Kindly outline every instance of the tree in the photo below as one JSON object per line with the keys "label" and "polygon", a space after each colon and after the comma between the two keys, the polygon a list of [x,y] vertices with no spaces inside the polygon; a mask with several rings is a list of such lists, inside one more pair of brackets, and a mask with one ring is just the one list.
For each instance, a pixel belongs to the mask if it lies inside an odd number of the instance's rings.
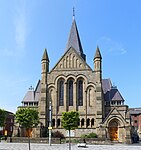
{"label": "tree", "polygon": [[6,118],[6,114],[7,114],[5,110],[1,109],[0,110],[0,127],[4,127]]}
{"label": "tree", "polygon": [[[5,110],[1,109],[0,110],[0,127],[4,127],[5,125],[5,124],[7,113]],[[2,133],[0,133],[0,137],[1,135],[2,137]],[[0,138],[1,141],[1,137]]]}
{"label": "tree", "polygon": [[30,133],[32,128],[37,126],[39,124],[39,120],[38,111],[34,109],[28,108],[20,108],[22,109],[18,109],[15,116],[16,116],[16,122],[19,123],[20,127],[21,127],[25,128],[28,134],[27,135],[29,139],[29,150],[30,150],[30,135],[31,137]]}
{"label": "tree", "polygon": [[70,139],[70,130],[74,130],[74,129],[78,128],[79,117],[79,113],[74,111],[70,111],[72,112],[63,112],[62,115],[62,124],[63,128],[69,131],[69,150],[71,150]]}

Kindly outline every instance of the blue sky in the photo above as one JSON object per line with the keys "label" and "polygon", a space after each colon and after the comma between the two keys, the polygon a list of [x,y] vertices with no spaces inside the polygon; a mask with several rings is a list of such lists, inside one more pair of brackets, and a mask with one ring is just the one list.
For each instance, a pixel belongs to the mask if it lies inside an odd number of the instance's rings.
{"label": "blue sky", "polygon": [[103,78],[111,78],[112,82],[118,87],[126,102],[130,107],[141,107],[141,96],[140,92],[141,80],[140,81],[141,73],[140,67],[141,61],[140,57],[141,55],[141,1],[139,0],[71,0],[40,0],[42,1],[34,0],[1,0],[0,3],[0,75],[0,108],[15,112],[18,106],[21,105],[21,102],[30,85],[35,87],[38,81],[41,77],[41,58],[45,47],[47,49],[50,60],[50,69],[52,68],[64,53],[72,21],[72,8],[75,7],[75,17],[79,32],[83,49],[87,59],[87,63],[93,68],[93,59],[97,45],[99,46],[103,59]]}

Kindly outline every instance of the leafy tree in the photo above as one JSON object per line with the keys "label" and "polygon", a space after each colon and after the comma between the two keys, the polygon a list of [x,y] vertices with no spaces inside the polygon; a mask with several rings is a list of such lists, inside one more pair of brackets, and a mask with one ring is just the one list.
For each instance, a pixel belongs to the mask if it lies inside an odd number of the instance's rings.
{"label": "leafy tree", "polygon": [[63,128],[69,131],[69,150],[71,150],[70,139],[70,130],[74,130],[74,129],[78,128],[79,117],[79,113],[74,111],[70,111],[72,112],[63,112],[62,115],[62,124]]}
{"label": "leafy tree", "polygon": [[38,111],[34,109],[28,108],[20,108],[22,109],[18,109],[15,116],[16,116],[16,122],[19,123],[20,126],[24,128],[25,128],[28,133],[29,143],[29,150],[30,150],[30,133],[32,128],[37,126],[39,124],[39,120]]}
{"label": "leafy tree", "polygon": [[7,114],[5,110],[1,109],[0,110],[0,127],[3,127],[5,124],[6,116]]}

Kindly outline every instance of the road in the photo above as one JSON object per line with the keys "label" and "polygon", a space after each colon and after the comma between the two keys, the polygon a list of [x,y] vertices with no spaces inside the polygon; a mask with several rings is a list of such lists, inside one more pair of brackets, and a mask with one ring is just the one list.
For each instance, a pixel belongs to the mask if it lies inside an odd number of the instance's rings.
{"label": "road", "polygon": [[[141,144],[126,145],[122,144],[108,145],[87,145],[87,147],[85,148],[78,147],[77,144],[72,144],[71,147],[72,150],[85,150],[83,149],[88,150],[141,150]],[[47,144],[38,144],[32,143],[31,146],[31,150],[66,150],[70,149],[68,148],[68,144],[53,144],[50,146]],[[0,150],[28,150],[28,143],[0,143]]]}

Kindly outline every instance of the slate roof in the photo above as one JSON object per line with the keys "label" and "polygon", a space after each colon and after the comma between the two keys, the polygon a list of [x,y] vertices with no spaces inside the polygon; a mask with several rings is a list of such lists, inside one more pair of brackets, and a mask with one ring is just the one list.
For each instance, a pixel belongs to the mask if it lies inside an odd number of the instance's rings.
{"label": "slate roof", "polygon": [[141,114],[141,108],[130,108],[129,111],[131,115],[137,115]]}
{"label": "slate roof", "polygon": [[102,82],[102,86],[104,94],[104,97],[105,101],[115,101],[113,100],[120,101],[124,101],[123,97],[122,96],[117,88],[118,87],[112,86],[111,80],[109,79],[103,79]]}
{"label": "slate roof", "polygon": [[70,32],[68,40],[66,47],[66,51],[70,48],[72,47],[79,53],[81,57],[85,60],[85,56],[86,57],[84,53],[83,52],[83,51],[80,39],[77,27],[75,19],[73,19],[73,20]]}
{"label": "slate roof", "polygon": [[24,97],[22,101],[22,103],[25,102],[38,102],[39,100],[41,87],[41,83],[40,80],[39,80],[35,89],[35,92],[33,88],[29,88],[29,89]]}
{"label": "slate roof", "polygon": [[35,101],[39,101],[41,88],[41,81],[39,80],[35,90],[34,92],[35,94],[35,98],[34,99]]}

